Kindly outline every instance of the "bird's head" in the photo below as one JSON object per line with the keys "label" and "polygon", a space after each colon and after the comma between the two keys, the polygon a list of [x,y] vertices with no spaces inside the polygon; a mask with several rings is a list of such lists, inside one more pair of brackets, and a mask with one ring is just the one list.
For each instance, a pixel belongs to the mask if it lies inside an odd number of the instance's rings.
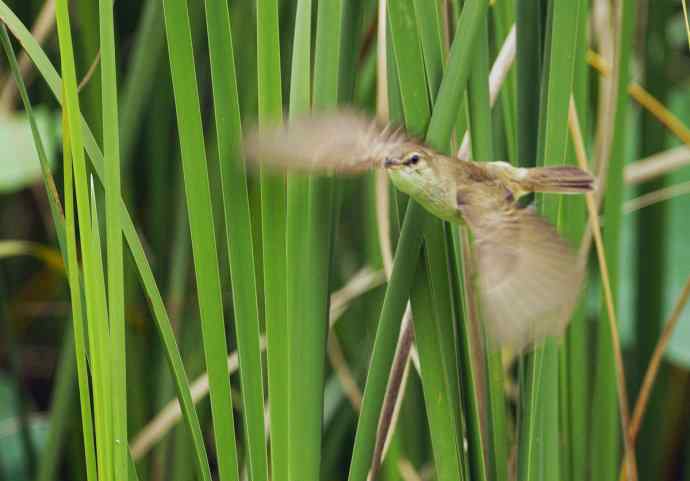
{"label": "bird's head", "polygon": [[393,181],[399,189],[411,195],[425,183],[425,179],[432,177],[433,172],[431,166],[433,159],[433,153],[417,144],[403,144],[389,153],[384,160],[383,166],[388,172]]}
{"label": "bird's head", "polygon": [[404,143],[394,149],[385,157],[383,167],[389,170],[401,170],[409,172],[422,171],[427,168],[432,158],[431,152],[417,144],[411,143]]}

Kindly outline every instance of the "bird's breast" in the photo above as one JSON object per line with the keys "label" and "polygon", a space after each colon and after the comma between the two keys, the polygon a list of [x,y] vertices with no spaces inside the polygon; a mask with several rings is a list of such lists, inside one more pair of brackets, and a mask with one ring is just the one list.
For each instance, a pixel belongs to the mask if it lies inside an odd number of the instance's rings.
{"label": "bird's breast", "polygon": [[405,174],[398,170],[390,170],[389,175],[393,183],[398,189],[407,194],[420,204],[428,211],[437,217],[450,222],[458,223],[462,223],[462,217],[456,205],[454,189],[450,182],[444,182],[443,180],[413,173],[411,174]]}

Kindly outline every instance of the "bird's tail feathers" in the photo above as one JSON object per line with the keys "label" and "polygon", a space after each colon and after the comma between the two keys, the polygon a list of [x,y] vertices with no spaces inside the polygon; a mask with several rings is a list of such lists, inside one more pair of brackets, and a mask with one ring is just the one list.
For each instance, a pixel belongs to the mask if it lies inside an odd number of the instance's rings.
{"label": "bird's tail feathers", "polygon": [[521,179],[526,191],[549,193],[582,193],[594,190],[595,186],[595,180],[592,175],[585,171],[574,166],[553,166],[551,167],[544,167],[525,169],[526,173],[525,177]]}

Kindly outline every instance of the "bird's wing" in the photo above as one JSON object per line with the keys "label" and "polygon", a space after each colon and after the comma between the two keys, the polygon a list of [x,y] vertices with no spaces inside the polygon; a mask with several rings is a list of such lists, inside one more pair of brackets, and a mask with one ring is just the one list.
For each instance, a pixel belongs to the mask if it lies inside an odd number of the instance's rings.
{"label": "bird's wing", "polygon": [[328,113],[315,113],[291,120],[285,126],[253,130],[245,137],[244,144],[245,153],[250,162],[279,170],[290,170],[308,173],[319,173],[332,172],[346,174],[357,174],[379,165],[391,151],[409,140],[401,130],[383,126],[359,113],[347,109]]}
{"label": "bird's wing", "polygon": [[[474,196],[458,191],[458,207],[475,237],[474,249],[478,282],[481,314],[490,335],[499,345],[509,347],[519,352],[547,336],[561,334],[568,322],[570,314],[578,295],[582,275],[578,268],[576,255],[550,224],[530,208],[521,209],[511,202],[496,200],[488,202]],[[501,199],[495,194],[492,199]]]}
{"label": "bird's wing", "polygon": [[443,156],[436,156],[434,164],[438,170],[440,175],[454,179],[457,185],[462,185],[488,183],[494,183],[498,180],[492,171],[486,167],[490,164],[486,162],[477,162],[469,160],[464,160]]}

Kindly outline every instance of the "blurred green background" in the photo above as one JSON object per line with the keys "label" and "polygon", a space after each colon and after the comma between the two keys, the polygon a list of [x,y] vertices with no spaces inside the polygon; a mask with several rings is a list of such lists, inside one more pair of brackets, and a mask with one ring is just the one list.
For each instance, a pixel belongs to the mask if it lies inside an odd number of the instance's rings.
{"label": "blurred green background", "polygon": [[[0,480],[188,479],[366,480],[376,451],[379,414],[404,305],[411,297],[417,346],[403,382],[399,420],[377,479],[606,480],[626,476],[646,480],[690,480],[690,313],[684,309],[690,277],[690,44],[680,0],[390,0],[382,9],[376,0],[118,0],[112,5],[91,0],[2,0],[0,22],[8,27],[0,60]],[[600,217],[620,336],[629,409],[632,413],[667,319],[677,324],[664,351],[636,442],[636,468],[626,472],[615,362],[599,260],[591,247],[586,285],[566,336],[521,356],[498,352],[480,333],[472,337],[472,290],[458,229],[429,218],[391,188],[377,189],[375,174],[343,179],[276,178],[245,172],[241,152],[241,131],[309,110],[348,105],[395,121],[443,152],[456,152],[468,126],[476,160],[504,160],[521,165],[576,163],[566,125],[569,94],[573,92],[591,165],[603,195]],[[588,225],[584,199],[537,199],[540,207],[577,246]],[[517,27],[517,55],[492,111],[487,74],[514,23]],[[393,244],[402,252],[386,285],[380,219],[389,222]],[[182,423],[174,427],[149,424],[178,394],[183,400]],[[194,411],[187,385],[209,370],[212,401],[201,395]],[[235,368],[227,386],[226,356],[232,352]],[[640,87],[659,102],[651,112]],[[607,77],[591,66],[600,54]],[[384,195],[391,202],[387,211],[377,210]],[[81,112],[88,128],[75,130]],[[57,96],[71,106],[63,115]],[[158,432],[148,443],[140,434]],[[66,81],[61,87],[51,64]],[[119,192],[133,224],[121,209]]]}

